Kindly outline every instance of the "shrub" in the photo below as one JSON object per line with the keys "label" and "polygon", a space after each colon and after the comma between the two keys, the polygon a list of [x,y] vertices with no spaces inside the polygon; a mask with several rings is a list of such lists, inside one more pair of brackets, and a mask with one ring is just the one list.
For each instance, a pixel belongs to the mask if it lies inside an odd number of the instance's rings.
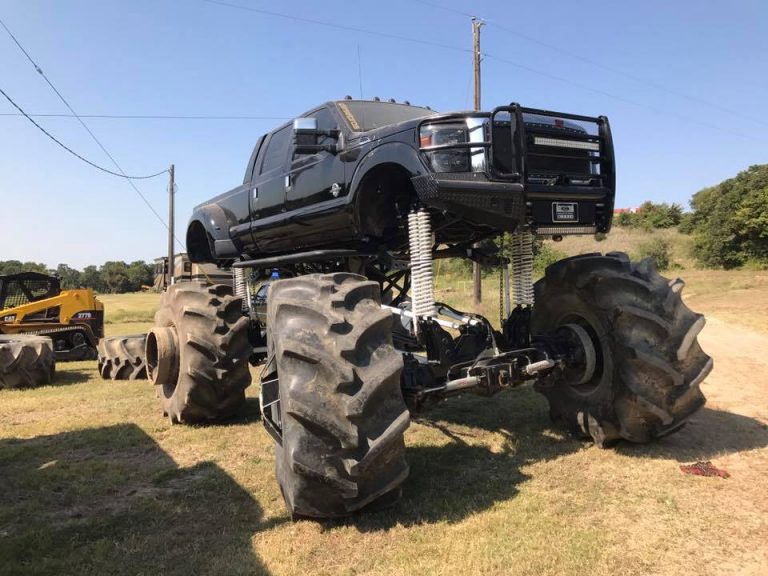
{"label": "shrub", "polygon": [[568,256],[567,254],[545,243],[540,246],[534,257],[534,271],[536,275],[543,275],[548,266]]}
{"label": "shrub", "polygon": [[648,257],[652,258],[655,262],[656,266],[659,270],[668,270],[672,265],[672,261],[671,246],[669,241],[659,238],[653,238],[642,243],[638,247],[638,259],[642,259]]}

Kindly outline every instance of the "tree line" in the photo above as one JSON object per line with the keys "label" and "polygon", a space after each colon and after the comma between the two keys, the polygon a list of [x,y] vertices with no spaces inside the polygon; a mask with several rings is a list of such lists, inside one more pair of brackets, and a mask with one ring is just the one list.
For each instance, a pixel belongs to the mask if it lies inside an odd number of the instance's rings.
{"label": "tree line", "polygon": [[[650,230],[677,227],[680,232],[693,236],[693,256],[701,267],[728,269],[746,267],[761,269],[768,268],[768,164],[754,165],[717,185],[705,188],[694,194],[690,202],[691,211],[685,213],[679,204],[645,202],[633,213],[620,213],[615,216],[614,223],[619,226]],[[657,244],[664,241],[656,239]]]}
{"label": "tree line", "polygon": [[45,264],[32,262],[23,262],[16,260],[0,261],[0,275],[12,274],[29,271],[59,276],[62,289],[90,288],[99,293],[121,293],[139,291],[145,286],[151,286],[154,281],[154,265],[142,261],[136,261],[129,263],[121,261],[108,261],[100,266],[90,265],[80,270],[65,264],[60,264],[54,269],[49,269]]}

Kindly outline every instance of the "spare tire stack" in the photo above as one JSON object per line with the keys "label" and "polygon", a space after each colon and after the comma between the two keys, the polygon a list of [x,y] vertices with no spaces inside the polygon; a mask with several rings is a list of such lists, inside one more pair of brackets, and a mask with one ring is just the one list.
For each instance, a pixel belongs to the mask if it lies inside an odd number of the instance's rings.
{"label": "spare tire stack", "polygon": [[145,351],[146,334],[136,334],[138,335],[120,336],[102,338],[98,345],[98,367],[101,377],[106,380],[138,380],[147,378]]}
{"label": "spare tire stack", "polygon": [[55,371],[55,357],[52,340],[48,337],[32,335],[0,335],[0,389],[31,387],[46,385],[52,382]]}

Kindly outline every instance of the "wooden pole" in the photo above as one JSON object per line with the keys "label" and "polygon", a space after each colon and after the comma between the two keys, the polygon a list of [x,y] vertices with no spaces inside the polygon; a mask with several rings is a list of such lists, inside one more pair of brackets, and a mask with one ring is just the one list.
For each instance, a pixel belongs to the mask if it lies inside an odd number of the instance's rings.
{"label": "wooden pole", "polygon": [[172,163],[169,170],[169,211],[168,234],[168,259],[167,286],[173,285],[175,278],[175,266],[174,243],[175,234],[174,233],[174,199],[175,177],[175,167]]}
{"label": "wooden pole", "polygon": [[[480,29],[484,23],[475,17],[472,17],[473,43],[473,60],[474,82],[474,110],[479,111],[481,107],[481,74]],[[482,300],[481,269],[478,262],[473,261],[473,295],[475,304],[480,304]]]}

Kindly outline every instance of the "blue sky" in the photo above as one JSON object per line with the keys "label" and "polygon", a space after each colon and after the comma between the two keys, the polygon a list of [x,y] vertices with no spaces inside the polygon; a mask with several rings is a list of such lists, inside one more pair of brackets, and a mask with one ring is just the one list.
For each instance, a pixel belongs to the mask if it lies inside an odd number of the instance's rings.
{"label": "blue sky", "polygon": [[[768,54],[768,3],[761,1],[562,0],[461,2],[457,0],[322,1],[221,0],[229,3],[427,42],[417,43],[227,7],[200,0],[2,0],[0,16],[79,114],[261,116],[288,119],[323,101],[350,95],[377,96],[429,105],[440,111],[471,108],[471,27],[467,12],[488,20],[482,32],[484,109],[514,101],[528,106],[610,117],[616,146],[619,206],[635,206],[644,200],[686,202],[695,191],[729,177],[752,164],[768,162],[768,77],[765,73]],[[150,259],[166,251],[165,229],[125,181],[100,173],[67,154],[19,116],[0,116],[0,258],[84,265],[111,260]],[[88,125],[129,174],[156,172],[174,162],[177,174],[177,236],[181,239],[193,206],[240,183],[255,140],[282,120],[143,120],[87,119]],[[0,86],[29,113],[65,113],[65,108],[5,33],[0,29]],[[39,118],[39,122],[68,145],[94,161],[110,167],[110,162],[74,118]],[[158,212],[166,217],[166,181],[162,178],[136,183]],[[3,99],[0,113],[15,112]]]}

